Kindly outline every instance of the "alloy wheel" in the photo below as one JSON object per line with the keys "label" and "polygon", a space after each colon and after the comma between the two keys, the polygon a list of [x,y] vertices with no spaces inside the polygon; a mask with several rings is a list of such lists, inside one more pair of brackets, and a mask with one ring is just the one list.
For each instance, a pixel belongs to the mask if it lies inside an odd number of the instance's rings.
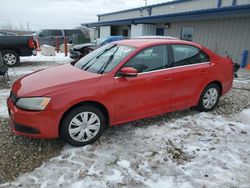
{"label": "alloy wheel", "polygon": [[219,96],[218,92],[216,88],[211,88],[207,90],[203,98],[203,104],[206,109],[208,109],[208,110],[213,108],[216,104]]}
{"label": "alloy wheel", "polygon": [[70,124],[68,128],[69,134],[72,139],[78,142],[85,142],[90,140],[95,137],[98,133],[101,126],[101,122],[99,118],[95,113],[86,111],[87,112],[82,112],[73,117],[73,118],[70,122]]}

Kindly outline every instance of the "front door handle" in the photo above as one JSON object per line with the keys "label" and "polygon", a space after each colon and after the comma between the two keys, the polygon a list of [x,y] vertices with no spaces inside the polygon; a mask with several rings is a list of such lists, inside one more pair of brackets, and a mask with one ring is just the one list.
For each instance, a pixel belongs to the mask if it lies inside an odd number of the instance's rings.
{"label": "front door handle", "polygon": [[201,70],[201,75],[205,75],[206,71],[205,70]]}

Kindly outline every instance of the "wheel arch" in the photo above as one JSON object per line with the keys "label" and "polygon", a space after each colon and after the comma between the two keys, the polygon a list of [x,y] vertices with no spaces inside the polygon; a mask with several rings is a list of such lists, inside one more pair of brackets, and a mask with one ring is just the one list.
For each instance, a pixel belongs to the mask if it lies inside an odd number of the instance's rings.
{"label": "wheel arch", "polygon": [[211,82],[206,85],[206,86],[203,90],[207,87],[212,84],[215,84],[219,87],[220,91],[220,97],[222,94],[223,90],[223,86],[221,82],[217,80],[215,80]]}
{"label": "wheel arch", "polygon": [[109,113],[106,107],[102,103],[95,101],[84,101],[82,102],[78,102],[80,103],[75,104],[66,110],[63,114],[60,120],[58,128],[58,132],[60,133],[60,129],[62,124],[62,122],[68,113],[73,109],[77,107],[85,105],[86,106],[93,106],[101,110],[105,118],[106,124],[108,128],[110,122],[110,118]]}
{"label": "wheel arch", "polygon": [[2,52],[9,51],[13,51],[19,55],[20,57],[20,49],[16,48],[4,48],[3,47]]}
{"label": "wheel arch", "polygon": [[197,104],[198,103],[203,92],[208,86],[212,84],[215,84],[219,87],[220,91],[220,98],[222,96],[223,88],[223,86],[221,82],[217,80],[213,80],[215,81],[211,81],[206,84],[205,87],[201,88],[203,89],[199,91],[196,99],[197,100]]}

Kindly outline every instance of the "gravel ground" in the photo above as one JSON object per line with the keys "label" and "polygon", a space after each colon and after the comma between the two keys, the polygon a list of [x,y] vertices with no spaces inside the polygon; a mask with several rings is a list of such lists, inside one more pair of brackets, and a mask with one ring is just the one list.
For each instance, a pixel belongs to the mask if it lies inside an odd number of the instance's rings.
{"label": "gravel ground", "polygon": [[[4,182],[10,181],[22,174],[26,172],[31,171],[35,168],[40,166],[42,163],[59,154],[64,144],[61,140],[44,140],[32,139],[24,137],[16,136],[11,133],[7,124],[7,119],[0,118],[0,184]],[[32,72],[41,69],[58,65],[53,62],[23,62],[15,67],[9,69],[9,74],[11,81],[15,80],[19,78],[28,72]],[[10,85],[4,85],[0,81],[0,89],[10,88]]]}
{"label": "gravel ground", "polygon": [[64,145],[62,141],[58,140],[38,140],[26,138],[25,137],[15,136],[11,133],[7,124],[7,120],[0,120],[0,179],[0,184],[4,182],[12,180],[21,174],[30,171],[39,166],[45,161],[53,157],[58,155]]}
{"label": "gravel ground", "polygon": [[[58,155],[64,145],[63,141],[57,140],[38,140],[17,136],[12,135],[9,130],[6,119],[0,119],[0,184],[5,182],[10,181],[22,174],[26,172],[31,171],[37,167],[38,167],[45,161],[53,157]],[[249,72],[244,75],[244,81],[236,80],[234,87],[228,94],[221,98],[219,105],[213,112],[213,114],[225,116],[236,113],[250,106],[250,92],[248,88],[249,86]],[[132,125],[136,125],[147,126],[153,124],[162,124],[163,122],[170,121],[170,122],[177,118],[179,118],[198,113],[197,111],[193,110],[187,110],[183,111],[177,112],[163,115],[138,121],[132,123]]]}

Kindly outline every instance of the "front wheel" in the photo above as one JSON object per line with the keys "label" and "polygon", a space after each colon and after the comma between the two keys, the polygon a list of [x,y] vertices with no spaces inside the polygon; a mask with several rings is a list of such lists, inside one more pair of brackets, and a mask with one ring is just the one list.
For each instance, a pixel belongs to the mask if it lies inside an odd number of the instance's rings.
{"label": "front wheel", "polygon": [[203,112],[204,111],[206,112],[211,111],[218,105],[220,96],[221,96],[220,91],[220,90],[217,84],[210,84],[210,85],[206,87],[202,93],[200,98],[199,101],[198,106],[198,110]]}
{"label": "front wheel", "polygon": [[93,143],[94,142],[99,139],[102,134],[105,130],[106,124],[105,118],[103,114],[98,108],[91,106],[79,106],[70,111],[65,117],[62,122],[60,129],[60,137],[69,144],[75,146],[82,146]]}

